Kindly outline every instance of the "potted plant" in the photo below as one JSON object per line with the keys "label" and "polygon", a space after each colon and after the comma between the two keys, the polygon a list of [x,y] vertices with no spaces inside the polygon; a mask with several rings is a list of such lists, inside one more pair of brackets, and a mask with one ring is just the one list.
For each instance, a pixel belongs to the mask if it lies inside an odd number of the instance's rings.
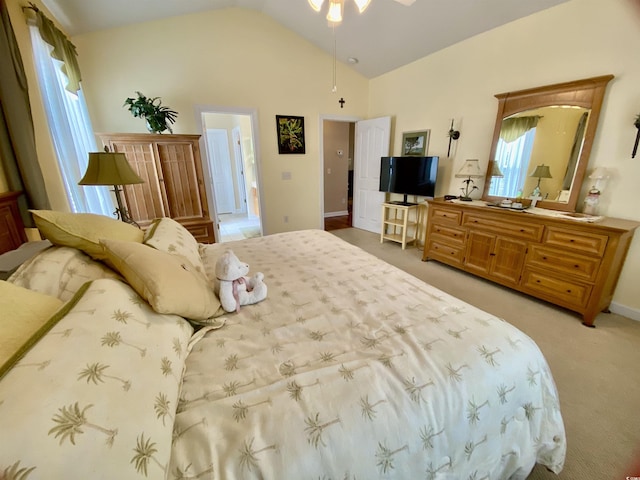
{"label": "potted plant", "polygon": [[123,106],[128,106],[128,109],[134,117],[144,118],[146,122],[147,128],[151,133],[161,133],[166,130],[173,134],[170,124],[174,124],[178,114],[174,111],[167,107],[162,105],[160,97],[147,97],[140,92],[136,92],[138,98],[127,98]]}

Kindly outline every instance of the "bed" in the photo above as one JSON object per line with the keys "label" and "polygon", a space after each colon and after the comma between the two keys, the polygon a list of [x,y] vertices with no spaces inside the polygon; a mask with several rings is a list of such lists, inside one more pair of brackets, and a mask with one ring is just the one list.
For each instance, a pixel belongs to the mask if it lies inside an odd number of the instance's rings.
{"label": "bed", "polygon": [[[14,478],[321,479],[425,478],[432,479],[525,479],[537,462],[559,474],[565,461],[566,441],[556,388],[549,367],[534,341],[508,323],[448,295],[324,231],[311,230],[278,234],[223,244],[200,245],[174,221],[160,218],[146,235],[123,240],[110,228],[97,230],[91,247],[45,234],[54,245],[23,264],[6,282],[10,288],[60,301],[28,346],[5,369],[0,385],[0,478]],[[215,260],[229,247],[255,271],[264,272],[268,299],[224,314],[211,296]]]}

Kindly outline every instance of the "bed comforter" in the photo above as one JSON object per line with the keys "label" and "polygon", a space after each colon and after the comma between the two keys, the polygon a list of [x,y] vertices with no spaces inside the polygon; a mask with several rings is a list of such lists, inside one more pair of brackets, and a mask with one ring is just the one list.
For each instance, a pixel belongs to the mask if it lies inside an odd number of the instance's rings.
{"label": "bed comforter", "polygon": [[269,236],[230,244],[201,247],[205,270],[210,273],[222,249],[230,247],[241,259],[264,273],[269,290],[268,300],[228,316],[223,329],[198,332],[191,341],[176,417],[170,472],[171,478],[260,479],[372,479],[376,478],[479,479],[525,478],[537,461],[557,473],[562,469],[566,446],[556,388],[547,364],[536,344],[513,326],[448,295],[325,232],[307,231]]}

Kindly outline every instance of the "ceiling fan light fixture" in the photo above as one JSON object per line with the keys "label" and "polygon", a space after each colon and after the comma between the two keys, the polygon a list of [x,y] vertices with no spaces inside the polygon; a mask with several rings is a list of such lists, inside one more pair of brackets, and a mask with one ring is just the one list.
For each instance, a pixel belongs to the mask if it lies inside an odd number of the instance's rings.
{"label": "ceiling fan light fixture", "polygon": [[326,17],[328,21],[335,23],[339,23],[342,21],[343,9],[343,0],[330,0],[329,5],[329,9]]}
{"label": "ceiling fan light fixture", "polygon": [[371,1],[372,0],[354,0],[354,2],[356,5],[360,13],[363,13],[369,5]]}
{"label": "ceiling fan light fixture", "polygon": [[308,2],[313,9],[317,12],[319,12],[324,2],[324,0],[308,0]]}

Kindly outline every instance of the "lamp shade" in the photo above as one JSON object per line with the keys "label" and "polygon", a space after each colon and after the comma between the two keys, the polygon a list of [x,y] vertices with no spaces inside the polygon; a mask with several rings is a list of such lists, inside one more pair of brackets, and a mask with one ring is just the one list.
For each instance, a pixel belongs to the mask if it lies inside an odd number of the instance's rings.
{"label": "lamp shade", "polygon": [[324,0],[308,0],[309,3],[313,9],[317,12],[319,12],[324,2]]}
{"label": "lamp shade", "polygon": [[461,169],[455,175],[455,177],[460,178],[465,177],[476,178],[480,178],[484,176],[484,172],[480,168],[478,159],[466,159]]}
{"label": "lamp shade", "polygon": [[360,13],[363,13],[368,6],[371,0],[354,0],[354,2],[356,5]]}
{"label": "lamp shade", "polygon": [[501,171],[498,166],[497,162],[494,161],[492,164],[491,177],[504,177],[503,173]]}
{"label": "lamp shade", "polygon": [[552,178],[552,176],[550,172],[549,166],[543,164],[537,166],[534,171],[530,176],[530,177],[543,178]]}
{"label": "lamp shade", "polygon": [[125,154],[121,153],[107,152],[90,152],[88,166],[85,174],[78,184],[81,185],[126,185],[144,183],[144,181],[136,174],[127,161]]}
{"label": "lamp shade", "polygon": [[331,22],[338,23],[342,21],[343,8],[343,4],[344,0],[330,0],[329,5],[329,9],[327,15],[327,19]]}

